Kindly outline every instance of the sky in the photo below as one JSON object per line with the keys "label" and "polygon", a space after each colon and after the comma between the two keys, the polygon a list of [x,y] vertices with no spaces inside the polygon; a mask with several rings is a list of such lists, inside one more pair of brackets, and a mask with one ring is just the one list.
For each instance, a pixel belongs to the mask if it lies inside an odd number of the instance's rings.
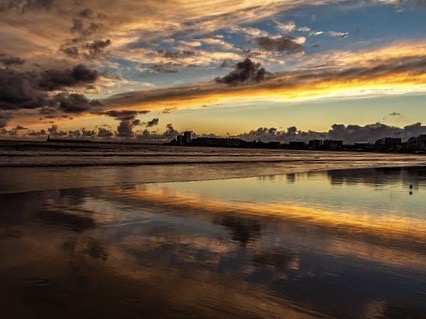
{"label": "sky", "polygon": [[33,136],[51,133],[77,137],[86,132],[95,132],[98,137],[168,136],[175,132],[189,130],[199,134],[238,135],[264,128],[287,132],[290,126],[302,131],[328,132],[335,125],[366,127],[379,124],[401,128],[426,121],[425,103],[426,99],[426,0],[310,0],[202,0],[121,0],[0,0],[0,133],[4,135]]}

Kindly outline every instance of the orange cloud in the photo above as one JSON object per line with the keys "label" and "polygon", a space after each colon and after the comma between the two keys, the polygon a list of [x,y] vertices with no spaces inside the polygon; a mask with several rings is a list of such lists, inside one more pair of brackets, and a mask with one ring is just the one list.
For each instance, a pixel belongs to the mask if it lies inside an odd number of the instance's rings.
{"label": "orange cloud", "polygon": [[255,85],[231,86],[210,82],[197,85],[176,87],[139,92],[132,92],[114,96],[104,101],[108,108],[127,108],[139,110],[147,109],[151,110],[169,108],[190,108],[227,101],[254,99],[281,101],[299,101],[323,98],[331,98],[348,97],[381,94],[399,94],[415,92],[426,92],[426,55],[408,55],[400,57],[376,61],[372,60],[359,64],[352,57],[347,59],[351,61],[343,68],[338,67],[332,68],[323,68],[316,70],[306,70],[276,74],[264,81]]}

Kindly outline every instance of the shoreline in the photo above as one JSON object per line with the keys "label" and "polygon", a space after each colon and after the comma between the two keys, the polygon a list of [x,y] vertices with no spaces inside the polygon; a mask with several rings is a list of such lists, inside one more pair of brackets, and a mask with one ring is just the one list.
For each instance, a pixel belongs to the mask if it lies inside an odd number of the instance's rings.
{"label": "shoreline", "polygon": [[[282,175],[304,174],[337,171],[371,169],[413,169],[426,167],[426,162],[416,162],[404,163],[400,162],[382,163],[364,163],[355,166],[350,160],[349,163],[338,162],[342,165],[329,166],[326,162],[322,165],[313,165],[309,167],[298,165],[294,167],[280,167],[254,168],[249,171],[235,171],[233,163],[184,163],[180,164],[128,165],[70,166],[6,167],[0,167],[0,175],[4,178],[0,180],[0,196],[25,193],[72,189],[83,189],[103,187],[125,186],[143,184],[185,182],[251,178]],[[125,175],[136,173],[133,180],[117,180],[116,178],[121,172]],[[158,168],[161,172],[154,171],[149,174],[142,168]],[[187,171],[193,169],[192,165],[196,165],[199,171],[192,175]],[[258,164],[255,162],[237,162],[248,168],[252,164]],[[98,173],[106,173],[107,178],[100,178]],[[75,180],[76,173],[84,176],[80,179]],[[44,179],[48,179],[48,185],[46,184]],[[203,168],[211,170],[204,172]],[[89,172],[94,175],[84,175]],[[86,167],[89,171],[83,171]],[[5,186],[9,185],[9,191]],[[75,172],[76,168],[80,171]]]}

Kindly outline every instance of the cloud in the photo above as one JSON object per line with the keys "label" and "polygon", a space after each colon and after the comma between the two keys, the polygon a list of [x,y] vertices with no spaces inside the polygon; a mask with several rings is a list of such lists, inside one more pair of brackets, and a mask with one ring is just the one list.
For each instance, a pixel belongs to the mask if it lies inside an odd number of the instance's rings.
{"label": "cloud", "polygon": [[4,128],[7,124],[11,118],[11,115],[7,113],[3,112],[0,112],[0,128]]}
{"label": "cloud", "polygon": [[269,36],[269,33],[263,30],[256,28],[251,27],[247,27],[235,26],[237,25],[233,26],[229,29],[230,34],[231,33],[242,33],[251,38],[258,37],[265,37]]}
{"label": "cloud", "polygon": [[300,27],[299,26],[298,31],[303,32],[312,32],[311,28],[306,26],[302,26],[304,27]]}
{"label": "cloud", "polygon": [[167,130],[162,134],[166,137],[173,137],[173,138],[177,136],[179,133],[179,131],[175,130],[172,123],[170,123],[166,125]]}
{"label": "cloud", "polygon": [[0,110],[17,110],[23,108],[25,109],[41,107],[48,104],[48,97],[45,91],[39,85],[36,74],[29,72],[23,72],[10,69],[0,69]]}
{"label": "cloud", "polygon": [[227,75],[223,77],[216,78],[217,83],[223,83],[231,85],[245,85],[254,83],[258,83],[265,80],[266,76],[266,72],[264,68],[262,68],[260,63],[253,62],[250,58],[246,58],[244,61],[237,63],[233,71]]}
{"label": "cloud", "polygon": [[117,137],[129,138],[134,136],[133,128],[141,124],[140,120],[135,118],[140,114],[146,114],[150,111],[131,111],[127,110],[121,111],[112,110],[104,113],[103,114],[114,118],[120,121],[117,130]]}
{"label": "cloud", "polygon": [[43,130],[37,131],[31,130],[27,132],[27,135],[33,137],[38,137],[47,135],[47,134],[46,130],[42,129]]}
{"label": "cloud", "polygon": [[[62,112],[54,97],[64,91],[69,94],[99,93],[103,96],[125,91],[126,87],[134,89],[134,77],[140,77],[140,72],[175,73],[187,67],[208,67],[205,77],[198,73],[196,77],[205,79],[212,73],[225,75],[225,71],[214,69],[226,61],[225,66],[232,66],[243,58],[245,42],[249,36],[259,55],[250,56],[271,70],[288,70],[257,82],[251,80],[226,87],[214,81],[169,89],[154,90],[144,93],[134,92],[127,101],[121,98],[127,94],[113,97],[109,100],[119,102],[118,107],[150,108],[149,102],[158,101],[152,108],[168,108],[177,102],[178,108],[213,103],[220,99],[247,98],[249,89],[244,86],[249,85],[254,98],[286,99],[291,100],[304,99],[379,91],[403,93],[407,90],[418,90],[422,78],[411,69],[407,71],[387,71],[384,65],[381,71],[374,70],[361,59],[348,63],[336,58],[327,71],[324,67],[316,73],[308,69],[304,77],[305,61],[299,61],[299,53],[283,59],[283,55],[304,51],[303,38],[287,36],[288,32],[309,32],[291,21],[273,25],[278,13],[282,17],[296,16],[285,14],[307,5],[301,0],[268,0],[228,1],[224,0],[184,1],[127,0],[112,2],[97,0],[78,1],[74,0],[51,1],[36,0],[0,0],[0,48],[7,58],[8,73],[13,68],[21,80],[13,79],[14,84],[5,94],[0,87],[0,109],[16,110],[46,107]],[[73,64],[87,64],[90,70],[114,69],[116,75],[130,80],[129,82],[99,86],[99,81],[106,78],[99,75],[95,81],[67,84],[65,69],[71,70]],[[309,2],[309,6],[341,4],[341,0],[314,0]],[[177,75],[178,83],[188,83],[192,78]],[[271,30],[279,30],[284,33],[283,38],[270,34]],[[347,35],[343,32],[334,32],[327,35],[341,37]],[[318,56],[310,55],[308,51],[304,58],[314,61]],[[148,77],[157,78],[160,74],[147,74]],[[134,62],[139,71],[134,70],[130,62]],[[200,71],[190,69],[191,75]],[[267,17],[273,23],[264,23]],[[368,79],[370,71],[374,79]],[[344,77],[341,81],[338,77],[339,73]]]}
{"label": "cloud", "polygon": [[79,113],[98,110],[101,105],[100,101],[87,99],[83,94],[75,92],[90,90],[101,76],[97,71],[90,69],[84,65],[78,65],[69,69],[52,69],[33,71],[27,71],[17,68],[0,68],[0,110],[9,111],[8,116],[3,118],[1,122],[3,127],[12,117],[12,111],[16,114],[22,110],[38,109],[41,114],[48,114],[49,117],[56,118],[63,117],[62,112],[69,113]]}
{"label": "cloud", "polygon": [[75,39],[68,42],[61,46],[61,51],[70,57],[75,58],[82,58],[92,60],[99,58],[104,52],[107,47],[112,43],[110,39],[102,40],[96,40],[92,42],[80,43]]}
{"label": "cloud", "polygon": [[87,57],[92,59],[98,56],[112,43],[110,39],[105,39],[107,40],[97,40],[85,44],[85,48],[87,51],[86,55]]}
{"label": "cloud", "polygon": [[5,66],[11,66],[18,65],[16,66],[23,65],[25,62],[25,60],[18,57],[11,57],[4,54],[0,54],[0,64],[2,64]]}
{"label": "cloud", "polygon": [[382,120],[383,121],[384,121],[390,118],[391,117],[396,117],[405,118],[405,116],[398,112],[393,112],[385,116]]}
{"label": "cloud", "polygon": [[17,9],[21,12],[23,12],[27,10],[36,9],[50,9],[54,6],[55,0],[2,0],[0,3],[0,9],[5,10],[9,9],[10,10]]}
{"label": "cloud", "polygon": [[[35,71],[28,71],[12,68],[0,68],[0,110],[19,111],[25,109],[39,109],[42,114],[54,114],[61,111],[68,113],[79,113],[100,106],[100,102],[94,100],[90,101],[81,94],[73,93],[68,93],[69,90],[76,91],[89,89],[99,79],[100,75],[97,71],[90,69],[83,65],[78,65],[70,69],[51,69]],[[12,118],[9,114],[8,119]]]}
{"label": "cloud", "polygon": [[195,51],[191,50],[180,50],[174,51],[158,50],[157,53],[162,56],[169,59],[177,59],[189,56],[191,56],[195,55]]}
{"label": "cloud", "polygon": [[114,118],[118,120],[133,120],[137,115],[142,114],[146,114],[150,112],[148,111],[142,111],[122,110],[118,111],[116,110],[111,110],[103,113],[103,114]]}
{"label": "cloud", "polygon": [[133,137],[134,135],[133,128],[135,125],[134,126],[134,121],[126,120],[121,120],[117,128],[117,136],[120,137]]}
{"label": "cloud", "polygon": [[172,111],[178,109],[175,107],[170,107],[172,108],[167,108],[163,109],[162,113],[165,114],[170,114]]}
{"label": "cloud", "polygon": [[100,127],[102,128],[98,128],[97,137],[102,138],[110,138],[114,136],[114,134],[111,130],[104,128]]}
{"label": "cloud", "polygon": [[342,32],[330,31],[326,33],[331,37],[336,38],[345,38],[349,36],[348,32]]}
{"label": "cloud", "polygon": [[295,31],[296,29],[296,23],[293,21],[289,21],[285,23],[281,23],[277,21],[275,21],[276,28],[280,31],[285,33],[289,33]]}
{"label": "cloud", "polygon": [[68,132],[66,131],[60,130],[58,125],[54,124],[49,128],[47,130],[48,134],[52,136],[53,137],[64,137],[68,135]]}
{"label": "cloud", "polygon": [[158,125],[159,123],[159,118],[156,118],[152,119],[153,120],[147,122],[146,125],[147,128],[153,127]]}
{"label": "cloud", "polygon": [[100,76],[99,72],[95,70],[90,69],[84,65],[80,64],[70,69],[63,70],[53,69],[49,69],[39,74],[39,79],[37,85],[42,89],[51,91],[56,90],[72,87],[82,87],[96,82]]}
{"label": "cloud", "polygon": [[[352,52],[341,51],[323,55],[318,55],[306,60],[306,68],[297,69],[293,71],[279,72],[263,77],[262,72],[256,73],[261,67],[252,61],[240,62],[230,74],[217,78],[215,82],[210,82],[152,90],[125,93],[113,96],[104,101],[107,105],[138,109],[143,109],[150,106],[159,109],[174,107],[178,108],[199,107],[206,104],[215,104],[219,102],[235,99],[261,99],[277,101],[298,101],[325,98],[355,97],[379,94],[397,94],[415,92],[426,92],[426,57],[422,53],[426,48],[426,44],[396,44],[388,47],[375,50]],[[230,83],[226,87],[219,85],[223,83]]]}
{"label": "cloud", "polygon": [[204,43],[214,47],[218,47],[226,51],[232,50],[234,48],[233,45],[221,39],[217,38],[206,38],[202,40]]}
{"label": "cloud", "polygon": [[[172,38],[180,38],[184,41],[191,42],[196,46],[195,41],[187,41],[198,35],[207,35],[232,26],[256,22],[281,12],[302,6],[300,0],[257,0],[228,2],[224,0],[209,0],[202,2],[186,1],[124,0],[117,2],[108,2],[97,0],[78,1],[74,0],[0,0],[0,48],[7,48],[7,53],[13,56],[19,55],[43,57],[43,67],[47,66],[53,59],[62,58],[68,58],[68,54],[77,51],[67,44],[68,49],[60,50],[64,43],[70,44],[74,39],[78,52],[82,45],[101,39],[108,39],[115,44],[113,48],[114,54],[126,54],[131,48],[135,48],[141,43],[156,44]],[[312,5],[321,4],[325,2],[335,2],[339,0],[313,0]],[[63,57],[57,54],[66,51]],[[183,33],[188,37],[182,38]]]}
{"label": "cloud", "polygon": [[174,63],[169,63],[165,64],[156,64],[151,67],[152,72],[161,73],[175,73],[179,72],[174,68],[175,66],[175,64]]}
{"label": "cloud", "polygon": [[313,139],[327,139],[342,140],[347,144],[353,144],[357,142],[369,142],[373,143],[377,140],[386,137],[397,137],[407,141],[411,137],[416,137],[422,134],[426,134],[426,127],[420,123],[405,126],[404,128],[395,127],[380,123],[376,123],[363,126],[355,125],[334,124],[328,132],[303,131],[299,130],[295,127],[290,127],[286,130],[280,130],[276,128],[260,128],[234,136],[248,141],[259,140],[266,142],[275,141],[285,142],[296,141],[300,141],[307,142]]}
{"label": "cloud", "polygon": [[268,51],[272,51],[290,53],[294,53],[303,51],[304,47],[303,47],[302,43],[304,43],[305,38],[297,38],[289,36],[283,36],[278,38],[264,37],[256,38],[255,41],[260,48]]}
{"label": "cloud", "polygon": [[71,94],[65,93],[61,93],[56,96],[55,99],[59,104],[59,109],[67,113],[80,113],[85,112],[91,110],[93,111],[95,107],[103,105],[97,100],[90,100],[85,96],[81,94],[77,94],[75,93]]}

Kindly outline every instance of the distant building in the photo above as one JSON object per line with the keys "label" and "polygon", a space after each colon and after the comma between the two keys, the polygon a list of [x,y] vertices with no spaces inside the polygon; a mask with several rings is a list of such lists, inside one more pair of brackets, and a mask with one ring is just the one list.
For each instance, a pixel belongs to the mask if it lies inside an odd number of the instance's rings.
{"label": "distant building", "polygon": [[183,144],[184,142],[184,136],[182,135],[178,135],[176,138],[176,142],[179,144]]}
{"label": "distant building", "polygon": [[321,140],[316,139],[314,140],[309,140],[309,144],[308,144],[310,149],[321,149],[323,145],[323,141]]}
{"label": "distant building", "polygon": [[370,142],[356,142],[354,146],[354,150],[359,151],[370,151],[374,150],[374,145],[369,143]]}
{"label": "distant building", "polygon": [[426,135],[420,135],[417,139],[417,149],[420,151],[426,151]]}
{"label": "distant building", "polygon": [[187,144],[191,141],[192,133],[189,131],[185,131],[183,137],[183,142]]}
{"label": "distant building", "polygon": [[375,142],[375,149],[381,151],[396,151],[401,149],[402,147],[402,139],[400,138],[387,137],[380,139]]}
{"label": "distant building", "polygon": [[232,147],[243,147],[247,145],[248,143],[240,139],[234,138],[214,138],[202,137],[191,140],[191,145],[200,146],[213,146]]}
{"label": "distant building", "polygon": [[412,137],[411,138],[410,137],[406,143],[406,150],[409,152],[413,152],[417,151],[418,145],[417,147],[418,139],[419,138]]}
{"label": "distant building", "polygon": [[341,150],[343,147],[343,140],[324,140],[323,144],[323,148],[326,150]]}
{"label": "distant building", "polygon": [[289,142],[289,147],[290,149],[294,149],[298,150],[305,149],[306,147],[306,143],[304,142],[296,142],[292,141],[294,142]]}

